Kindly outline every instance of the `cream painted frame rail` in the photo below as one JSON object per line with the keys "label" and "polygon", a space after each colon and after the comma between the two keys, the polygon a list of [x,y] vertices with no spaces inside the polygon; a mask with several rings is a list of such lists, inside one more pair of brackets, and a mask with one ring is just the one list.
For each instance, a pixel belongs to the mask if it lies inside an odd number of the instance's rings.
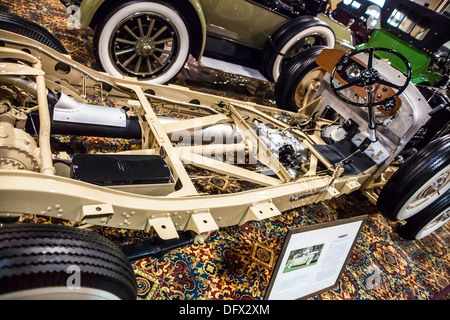
{"label": "cream painted frame rail", "polygon": [[[274,108],[193,91],[183,87],[156,85],[142,85],[130,78],[117,79],[88,68],[59,53],[25,37],[1,30],[0,39],[5,45],[0,51],[2,57],[13,55],[19,61],[32,61],[32,66],[25,68],[23,63],[11,63],[0,66],[1,70],[12,75],[36,77],[39,110],[42,115],[39,145],[42,169],[41,173],[19,170],[0,170],[0,215],[35,214],[69,220],[85,224],[149,231],[153,228],[162,239],[178,238],[178,231],[193,231],[197,242],[203,242],[211,233],[219,228],[234,225],[241,225],[250,220],[261,220],[276,216],[287,210],[328,199],[357,190],[363,186],[369,193],[373,184],[381,187],[385,181],[383,176],[375,181],[371,175],[376,168],[372,168],[360,174],[341,177],[342,168],[335,168],[312,147],[316,144],[324,144],[319,134],[307,135],[278,119],[284,111]],[[55,92],[66,92],[76,101],[83,102],[87,93],[102,100],[106,97],[112,101],[131,108],[130,113],[138,117],[142,130],[142,150],[127,151],[123,154],[163,154],[174,178],[182,186],[168,196],[147,196],[115,190],[55,175],[50,164],[48,108],[44,93],[47,88]],[[293,179],[278,160],[251,129],[246,117],[257,118],[282,130],[291,130],[309,152],[309,169],[298,178]],[[159,121],[156,114],[173,112],[194,116],[198,121],[182,120],[177,127],[187,131],[200,127],[207,127],[217,123],[232,123],[243,135],[243,142],[200,146],[173,146],[169,136],[176,128],[172,125],[163,125]],[[189,162],[212,171],[260,184],[260,188],[233,194],[213,195],[198,194],[181,161]],[[213,150],[238,151],[254,155],[258,160],[274,170],[278,177],[272,177],[228,163],[223,163],[206,156]],[[292,120],[307,119],[303,114],[288,113]],[[317,173],[318,163],[325,169],[321,174]]]}

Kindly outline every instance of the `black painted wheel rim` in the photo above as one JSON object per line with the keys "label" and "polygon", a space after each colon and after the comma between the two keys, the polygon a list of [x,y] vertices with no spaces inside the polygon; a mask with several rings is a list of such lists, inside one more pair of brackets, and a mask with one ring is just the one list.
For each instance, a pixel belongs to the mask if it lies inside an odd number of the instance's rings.
{"label": "black painted wheel rim", "polygon": [[176,28],[170,20],[154,13],[136,13],[126,18],[119,23],[115,29],[109,44],[109,52],[113,63],[123,74],[142,79],[149,79],[158,77],[167,72],[176,60],[180,47],[180,39]]}

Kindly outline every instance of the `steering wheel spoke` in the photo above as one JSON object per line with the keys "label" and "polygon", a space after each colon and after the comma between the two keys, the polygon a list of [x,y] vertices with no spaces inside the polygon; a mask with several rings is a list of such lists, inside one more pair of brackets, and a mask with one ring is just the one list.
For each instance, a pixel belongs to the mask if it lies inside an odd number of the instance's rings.
{"label": "steering wheel spoke", "polygon": [[368,49],[369,55],[368,63],[367,67],[370,69],[374,68],[373,67],[374,50],[374,48],[370,48]]}
{"label": "steering wheel spoke", "polygon": [[361,81],[359,77],[352,79],[351,81],[346,84],[343,85],[337,88],[335,88],[336,91],[340,91],[356,85],[360,83]]}
{"label": "steering wheel spoke", "polygon": [[380,84],[393,88],[398,90],[402,88],[402,86],[400,85],[398,85],[383,79],[379,79],[378,82]]}

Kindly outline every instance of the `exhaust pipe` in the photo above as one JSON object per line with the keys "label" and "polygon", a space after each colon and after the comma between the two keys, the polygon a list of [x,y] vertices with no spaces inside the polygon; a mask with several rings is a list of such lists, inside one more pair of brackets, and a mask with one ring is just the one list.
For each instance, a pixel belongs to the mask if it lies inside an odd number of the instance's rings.
{"label": "exhaust pipe", "polygon": [[58,99],[53,108],[53,121],[58,121],[68,123],[86,124],[93,125],[97,125],[126,128],[126,114],[123,109],[86,104],[77,102],[73,99],[63,93],[57,93]]}
{"label": "exhaust pipe", "polygon": [[[140,125],[136,117],[128,117],[123,109],[79,103],[63,93],[54,94],[50,92],[47,96],[49,104],[51,121],[51,134],[73,135],[103,137],[130,139],[142,139],[142,133]],[[26,124],[26,131],[33,134],[39,126],[39,119],[38,112],[32,112]]]}

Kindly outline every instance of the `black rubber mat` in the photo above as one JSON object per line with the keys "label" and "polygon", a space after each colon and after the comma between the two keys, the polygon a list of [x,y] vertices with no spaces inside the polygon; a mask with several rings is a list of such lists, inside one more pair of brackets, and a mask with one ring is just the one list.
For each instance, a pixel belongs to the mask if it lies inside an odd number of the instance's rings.
{"label": "black rubber mat", "polygon": [[[336,164],[350,155],[355,152],[359,148],[352,142],[347,140],[343,140],[330,145],[316,145],[314,146],[317,151],[332,164]],[[349,161],[344,166],[344,175],[349,175],[358,174],[368,169],[376,164],[372,159],[363,152],[359,152],[354,155],[348,159]]]}

